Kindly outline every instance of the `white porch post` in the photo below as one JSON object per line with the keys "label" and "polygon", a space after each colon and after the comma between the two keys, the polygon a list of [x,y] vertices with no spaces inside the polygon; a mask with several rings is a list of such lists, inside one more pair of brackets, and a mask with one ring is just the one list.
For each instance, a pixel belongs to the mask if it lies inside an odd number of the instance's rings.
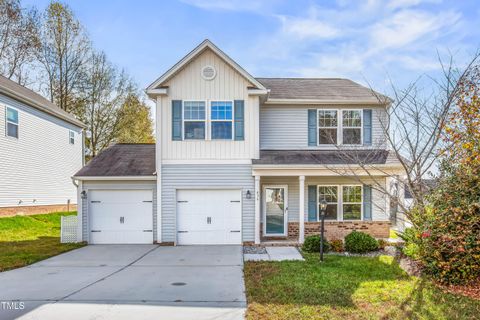
{"label": "white porch post", "polygon": [[260,244],[260,176],[256,175],[258,176],[255,176],[255,194],[254,192],[255,200],[255,244]]}
{"label": "white porch post", "polygon": [[305,205],[305,176],[299,176],[299,233],[298,242],[303,244],[304,240],[304,231],[305,211],[304,209]]}

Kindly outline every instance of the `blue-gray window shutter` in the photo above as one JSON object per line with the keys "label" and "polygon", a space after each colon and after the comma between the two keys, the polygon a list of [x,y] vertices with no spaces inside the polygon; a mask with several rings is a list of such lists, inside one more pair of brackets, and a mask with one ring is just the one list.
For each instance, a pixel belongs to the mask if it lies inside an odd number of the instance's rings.
{"label": "blue-gray window shutter", "polygon": [[363,135],[364,145],[372,145],[372,109],[364,109],[363,112]]}
{"label": "blue-gray window shutter", "polygon": [[239,141],[243,141],[244,139],[244,100],[235,100],[234,103],[234,140]]}
{"label": "blue-gray window shutter", "polygon": [[372,187],[369,185],[363,185],[363,215],[364,220],[372,220]]}
{"label": "blue-gray window shutter", "polygon": [[311,146],[317,146],[317,110],[315,109],[309,109],[308,112],[308,145]]}
{"label": "blue-gray window shutter", "polygon": [[308,221],[317,221],[317,188],[314,184],[313,186],[308,186]]}
{"label": "blue-gray window shutter", "polygon": [[172,100],[172,140],[182,140],[182,100]]}

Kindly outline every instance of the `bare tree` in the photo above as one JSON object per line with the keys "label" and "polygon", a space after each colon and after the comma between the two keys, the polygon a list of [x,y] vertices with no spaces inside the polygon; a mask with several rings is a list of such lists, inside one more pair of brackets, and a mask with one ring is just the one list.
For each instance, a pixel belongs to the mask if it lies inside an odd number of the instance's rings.
{"label": "bare tree", "polygon": [[100,53],[92,52],[88,60],[88,65],[85,71],[85,78],[82,84],[79,97],[76,102],[75,112],[82,121],[86,123],[89,134],[86,139],[87,157],[95,157],[99,152],[107,147],[115,140],[119,126],[120,118],[120,109],[128,96],[134,89],[131,80],[126,76],[124,72],[116,69],[107,59],[105,53],[101,52]]}
{"label": "bare tree", "polygon": [[35,60],[35,56],[40,47],[40,43],[38,33],[39,20],[36,10],[27,10],[21,7],[19,0],[0,0],[0,74],[23,85],[28,84],[29,76],[29,70]]}
{"label": "bare tree", "polygon": [[45,90],[51,101],[64,110],[68,111],[72,111],[76,95],[78,95],[78,90],[83,80],[86,61],[90,51],[90,42],[83,28],[67,5],[57,2],[51,2],[45,12],[41,29],[41,40],[42,44],[39,56],[46,80],[46,85]]}
{"label": "bare tree", "polygon": [[[393,99],[381,95],[372,90],[372,93],[381,104],[387,106],[387,114],[380,113],[377,119],[381,126],[385,140],[380,139],[374,147],[367,149],[359,148],[337,149],[349,169],[340,171],[334,167],[330,169],[360,181],[366,177],[371,181],[373,188],[381,193],[403,213],[401,219],[406,220],[415,225],[421,222],[427,207],[426,196],[429,192],[431,186],[426,183],[427,178],[436,178],[441,151],[449,147],[444,145],[443,134],[450,114],[457,102],[463,79],[478,62],[479,54],[476,54],[467,66],[461,70],[456,68],[451,57],[446,65],[440,59],[440,64],[443,72],[440,80],[423,76],[416,80],[405,89],[400,90],[392,85]],[[400,195],[404,188],[408,189],[412,197],[413,203],[411,207],[406,206],[403,201],[399,201]],[[435,89],[427,94],[422,88],[422,84],[425,80],[429,81]],[[389,171],[388,163],[398,162],[402,173]]]}

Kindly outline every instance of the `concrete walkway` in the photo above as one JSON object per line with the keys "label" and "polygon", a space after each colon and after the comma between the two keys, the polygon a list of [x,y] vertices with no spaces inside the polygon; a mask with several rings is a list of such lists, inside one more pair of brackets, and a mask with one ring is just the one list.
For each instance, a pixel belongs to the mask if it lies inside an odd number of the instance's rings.
{"label": "concrete walkway", "polygon": [[83,319],[207,319],[243,319],[246,303],[243,274],[242,246],[161,247],[152,245],[94,245],[72,251],[43,261],[27,267],[0,273],[0,301],[14,301],[23,302],[25,308],[21,310],[5,310],[0,303],[0,319],[66,319],[70,320]]}
{"label": "concrete walkway", "polygon": [[289,246],[290,247],[266,247],[267,254],[244,254],[244,261],[273,261],[296,260],[304,260],[297,248]]}

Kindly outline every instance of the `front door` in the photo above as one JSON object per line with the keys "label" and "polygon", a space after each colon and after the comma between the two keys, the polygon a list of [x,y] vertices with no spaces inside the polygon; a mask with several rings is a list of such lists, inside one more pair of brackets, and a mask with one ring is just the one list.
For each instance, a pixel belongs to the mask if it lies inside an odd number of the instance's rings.
{"label": "front door", "polygon": [[287,236],[287,218],[288,206],[287,195],[288,191],[287,186],[264,186],[264,217],[263,226],[264,235],[269,236]]}

